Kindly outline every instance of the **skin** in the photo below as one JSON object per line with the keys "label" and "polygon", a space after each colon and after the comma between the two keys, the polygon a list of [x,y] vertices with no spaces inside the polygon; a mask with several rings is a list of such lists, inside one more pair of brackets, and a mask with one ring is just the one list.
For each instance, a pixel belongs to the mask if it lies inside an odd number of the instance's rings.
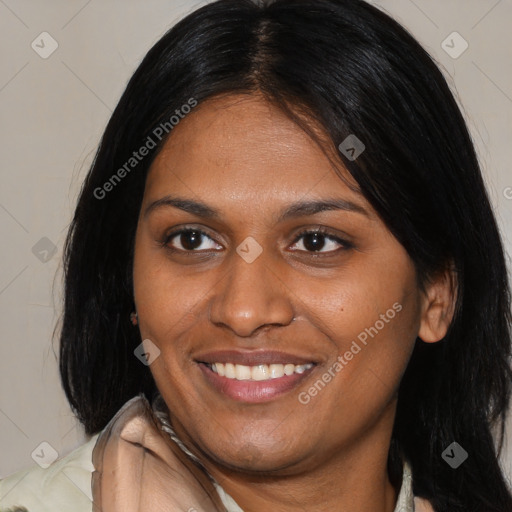
{"label": "skin", "polygon": [[[389,481],[386,466],[399,384],[418,336],[427,343],[442,340],[451,319],[454,300],[447,275],[440,275],[422,292],[419,288],[413,262],[364,197],[347,185],[358,186],[344,170],[345,182],[336,173],[329,159],[309,136],[281,112],[257,94],[218,98],[202,103],[177,125],[149,171],[137,229],[133,272],[135,300],[142,339],[150,339],[162,352],[149,368],[171,412],[174,429],[244,511],[310,511],[393,512],[398,494]],[[273,349],[309,357],[318,363],[300,387],[271,401],[259,404],[239,403],[219,393],[206,381],[194,357],[209,350],[234,349]],[[298,402],[298,393],[308,390],[349,348],[359,334],[376,323],[397,302],[402,308],[307,405]],[[296,200],[334,199],[349,201],[366,211],[329,210],[278,221],[278,214]],[[218,219],[207,218],[168,205],[146,211],[149,205],[167,195],[199,201],[219,211]],[[195,252],[184,250],[191,238],[176,236],[165,245],[166,234],[187,227],[199,228],[208,234],[197,241]],[[253,263],[247,263],[235,250],[248,237],[255,238],[263,252]],[[297,239],[302,230],[322,227],[330,233],[320,237],[320,252],[311,250],[311,235]],[[351,245],[340,244],[332,236],[347,240]]]}

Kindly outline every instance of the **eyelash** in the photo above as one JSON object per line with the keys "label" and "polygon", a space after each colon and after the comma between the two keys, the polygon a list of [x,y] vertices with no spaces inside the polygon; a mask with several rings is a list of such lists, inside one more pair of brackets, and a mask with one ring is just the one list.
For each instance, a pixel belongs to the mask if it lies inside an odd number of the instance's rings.
{"label": "eyelash", "polygon": [[[292,252],[305,252],[314,257],[327,256],[339,253],[340,251],[344,251],[354,248],[353,244],[335,235],[325,228],[320,227],[315,229],[307,228],[296,235],[292,245],[297,244],[303,236],[319,234],[341,245],[339,249],[324,252],[314,251],[295,250]],[[178,249],[171,246],[169,244],[174,238],[181,234],[194,232],[199,234],[202,237],[206,237],[213,240],[209,234],[198,228],[189,227],[172,232],[165,236],[161,243],[162,246],[172,253],[180,253],[190,255],[195,253],[200,254],[208,251],[188,250]]]}
{"label": "eyelash", "polygon": [[353,248],[353,244],[331,233],[327,228],[319,227],[315,229],[308,228],[298,233],[294,240],[293,245],[294,245],[303,237],[307,235],[311,235],[318,234],[322,235],[326,238],[336,242],[341,246],[340,248],[332,251],[323,252],[313,251],[299,251],[302,252],[306,252],[314,256],[329,255],[336,254],[341,251],[345,251]]}

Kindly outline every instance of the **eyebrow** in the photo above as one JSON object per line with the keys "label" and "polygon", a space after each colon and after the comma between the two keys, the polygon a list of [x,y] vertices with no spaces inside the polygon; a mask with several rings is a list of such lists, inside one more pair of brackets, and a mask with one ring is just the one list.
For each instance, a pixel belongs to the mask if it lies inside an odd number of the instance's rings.
{"label": "eyebrow", "polygon": [[220,216],[217,210],[203,203],[189,199],[180,198],[178,197],[166,196],[149,204],[144,213],[144,218],[154,211],[166,207],[172,207],[177,208],[200,217],[218,219]]}
{"label": "eyebrow", "polygon": [[[277,222],[282,222],[291,218],[312,215],[325,211],[339,210],[358,213],[370,217],[368,211],[360,205],[344,199],[338,198],[331,198],[333,199],[298,201],[288,206],[278,215]],[[146,217],[151,213],[156,210],[167,207],[173,207],[200,217],[219,220],[221,216],[218,210],[204,203],[194,200],[170,196],[165,196],[149,204],[145,210],[143,216]]]}
{"label": "eyebrow", "polygon": [[347,200],[339,198],[333,198],[333,199],[302,201],[290,204],[278,217],[278,222],[281,222],[291,218],[312,215],[326,211],[339,210],[358,213],[367,216],[369,216],[368,212],[362,206]]}

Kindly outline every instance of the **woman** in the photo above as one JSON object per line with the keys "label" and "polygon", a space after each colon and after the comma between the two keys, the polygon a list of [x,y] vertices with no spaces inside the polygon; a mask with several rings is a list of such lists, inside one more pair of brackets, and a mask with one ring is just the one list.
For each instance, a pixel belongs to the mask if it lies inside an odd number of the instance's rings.
{"label": "woman", "polygon": [[510,389],[510,300],[502,246],[468,131],[446,82],[428,54],[392,19],[361,0],[277,0],[258,5],[248,0],[220,0],[198,10],[177,24],[152,48],[132,78],[111,119],[83,188],[67,240],[64,323],[62,328],[60,369],[69,401],[92,438],[88,443],[49,468],[12,476],[2,483],[3,506],[24,505],[29,510],[178,511],[451,511],[511,511],[512,499],[499,466],[492,434],[496,426],[500,449]]}

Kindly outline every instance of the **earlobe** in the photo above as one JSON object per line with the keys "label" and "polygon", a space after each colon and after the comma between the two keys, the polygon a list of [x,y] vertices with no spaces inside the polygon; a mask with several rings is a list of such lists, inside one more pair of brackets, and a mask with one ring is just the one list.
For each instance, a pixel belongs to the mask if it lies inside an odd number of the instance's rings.
{"label": "earlobe", "polygon": [[442,340],[446,335],[453,319],[457,297],[457,278],[456,271],[451,267],[439,273],[427,283],[423,294],[422,309],[420,325],[418,336],[421,340],[427,343],[434,343]]}

